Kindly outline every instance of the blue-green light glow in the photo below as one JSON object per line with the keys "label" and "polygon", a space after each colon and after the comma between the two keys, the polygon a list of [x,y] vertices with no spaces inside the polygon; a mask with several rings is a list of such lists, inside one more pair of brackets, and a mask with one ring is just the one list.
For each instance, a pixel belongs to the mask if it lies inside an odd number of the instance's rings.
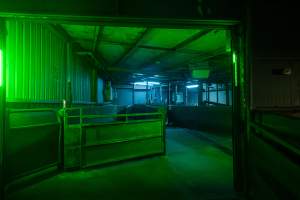
{"label": "blue-green light glow", "polygon": [[232,59],[233,59],[234,71],[234,79],[235,85],[237,88],[238,82],[238,77],[237,62],[237,57],[235,52],[233,52]]}
{"label": "blue-green light glow", "polygon": [[0,50],[0,88],[3,84],[3,53],[1,49]]}
{"label": "blue-green light glow", "polygon": [[134,85],[141,85],[146,86],[148,84],[150,86],[156,85],[160,85],[160,83],[158,82],[148,82],[144,81],[146,82],[135,82]]}
{"label": "blue-green light glow", "polygon": [[196,88],[200,86],[198,85],[189,85],[185,87],[189,89],[192,88]]}
{"label": "blue-green light glow", "polygon": [[202,79],[207,79],[209,77],[210,71],[209,69],[196,69],[192,71],[192,76],[193,78]]}

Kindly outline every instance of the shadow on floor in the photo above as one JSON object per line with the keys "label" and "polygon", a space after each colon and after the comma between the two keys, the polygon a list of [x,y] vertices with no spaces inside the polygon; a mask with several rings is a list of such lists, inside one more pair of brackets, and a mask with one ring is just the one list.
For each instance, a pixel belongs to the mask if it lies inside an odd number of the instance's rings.
{"label": "shadow on floor", "polygon": [[206,199],[216,200],[219,199],[235,199],[233,185],[233,179],[232,156],[216,146],[217,141],[212,142],[207,134],[207,138],[203,132],[201,137],[193,131],[187,129],[171,128],[167,128],[167,155],[161,156],[118,164],[114,166],[71,172],[66,172],[27,187],[8,196],[10,200],[28,199],[35,200],[57,200],[68,199],[77,200],[82,199],[86,200],[99,199]]}

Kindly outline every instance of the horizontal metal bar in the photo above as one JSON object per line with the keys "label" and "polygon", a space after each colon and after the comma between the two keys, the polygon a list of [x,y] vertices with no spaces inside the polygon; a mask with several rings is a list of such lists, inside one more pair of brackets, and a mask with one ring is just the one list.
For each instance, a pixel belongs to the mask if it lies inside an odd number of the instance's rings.
{"label": "horizontal metal bar", "polygon": [[93,25],[97,26],[100,24],[104,26],[111,26],[109,25],[119,26],[121,25],[134,27],[143,25],[144,26],[156,28],[200,28],[202,27],[212,29],[232,29],[233,26],[240,24],[240,20],[224,20],[202,19],[203,20],[195,19],[185,19],[163,18],[154,19],[152,18],[144,18],[122,17],[92,16],[59,15],[49,14],[34,14],[10,12],[0,12],[0,17],[19,19],[19,20],[28,21],[42,22],[59,23],[73,24],[75,23],[79,25]]}
{"label": "horizontal metal bar", "polygon": [[74,145],[68,144],[69,145],[64,144],[64,149],[66,150],[70,150],[79,149],[83,146],[81,144],[77,145],[79,144]]}
{"label": "horizontal metal bar", "polygon": [[6,186],[6,190],[10,190],[10,188],[15,187],[13,186],[18,185],[22,183],[22,182],[26,182],[33,178],[41,175],[42,174],[50,172],[55,171],[58,169],[58,164],[60,164],[56,161],[39,168],[25,172],[21,174],[14,176]]}
{"label": "horizontal metal bar", "polygon": [[299,156],[300,158],[300,149],[297,148],[293,146],[287,142],[284,141],[278,137],[273,134],[268,130],[263,127],[262,126],[252,122],[251,121],[250,126],[261,133],[260,134],[264,135],[262,136],[264,137],[271,141],[276,143],[279,144],[293,153]]}
{"label": "horizontal metal bar", "polygon": [[[162,119],[150,119],[148,120],[134,120],[122,121],[108,122],[100,123],[102,122],[98,123],[93,123],[83,124],[82,127],[97,126],[112,125],[127,124],[142,123],[149,122],[162,121]],[[77,127],[80,127],[80,125],[77,125]]]}
{"label": "horizontal metal bar", "polygon": [[105,142],[101,142],[93,144],[83,145],[83,147],[87,148],[101,146],[107,145],[111,145],[120,143],[131,142],[142,140],[145,140],[153,138],[161,138],[163,137],[163,133],[162,135],[158,135],[144,136],[135,137],[122,140],[113,140]]}
{"label": "horizontal metal bar", "polygon": [[67,116],[67,118],[80,118],[80,116]]}
{"label": "horizontal metal bar", "polygon": [[48,111],[55,112],[57,111],[53,108],[36,108],[32,109],[8,109],[8,112],[11,113],[26,112],[43,112]]}
{"label": "horizontal metal bar", "polygon": [[[147,116],[162,115],[162,113],[135,113],[131,114],[117,114],[101,115],[82,115],[81,117],[83,118],[88,118],[86,119],[95,118],[102,118],[119,117],[124,117],[141,116]],[[68,118],[80,118],[79,114],[75,116],[68,116]]]}
{"label": "horizontal metal bar", "polygon": [[81,125],[79,124],[65,124],[65,126],[64,124],[65,128],[81,128]]}
{"label": "horizontal metal bar", "polygon": [[135,113],[133,114],[120,114],[104,115],[82,115],[82,118],[89,118],[87,119],[94,118],[102,118],[117,117],[126,117],[141,116],[147,116],[162,115],[161,113]]}
{"label": "horizontal metal bar", "polygon": [[23,126],[15,127],[9,127],[9,129],[19,129],[32,128],[46,126],[52,126],[56,125],[58,126],[61,124],[57,122],[58,123],[51,123],[37,124]]}

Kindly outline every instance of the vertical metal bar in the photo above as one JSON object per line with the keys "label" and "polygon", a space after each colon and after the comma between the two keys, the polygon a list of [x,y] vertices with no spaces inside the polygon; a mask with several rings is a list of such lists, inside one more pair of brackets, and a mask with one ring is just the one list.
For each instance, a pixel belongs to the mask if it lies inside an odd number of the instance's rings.
{"label": "vertical metal bar", "polygon": [[82,167],[82,161],[83,153],[82,149],[83,145],[82,142],[83,128],[83,121],[82,116],[83,118],[82,109],[83,108],[79,108],[80,110],[80,139],[79,144],[80,142],[80,148],[79,146],[80,150],[80,159],[79,157],[80,161],[80,167]]}
{"label": "vertical metal bar", "polygon": [[146,91],[146,104],[149,104],[149,90],[148,92],[149,88],[149,84],[147,80]]}
{"label": "vertical metal bar", "polygon": [[229,97],[230,93],[229,89],[229,85],[228,81],[225,85],[226,97],[226,105],[230,105],[230,103],[229,100],[230,102]]}
{"label": "vertical metal bar", "polygon": [[167,101],[168,107],[171,103],[171,82],[168,82],[168,94]]}
{"label": "vertical metal bar", "polygon": [[5,40],[6,33],[2,31],[6,30],[5,25],[5,21],[0,20],[0,51],[2,59],[0,59],[0,69],[1,67],[0,79],[1,83],[0,84],[0,199],[4,199],[4,188],[5,184],[4,180],[5,168],[5,138],[6,130],[5,126],[6,122],[4,121],[8,118],[5,117],[6,113],[5,111],[6,105],[6,94],[5,96],[6,89],[5,91],[6,82],[5,77],[6,79],[5,73],[6,75],[6,64],[5,66],[6,61]]}
{"label": "vertical metal bar", "polygon": [[219,103],[219,85],[220,84],[216,83],[216,93],[217,99],[217,103]]}
{"label": "vertical metal bar", "polygon": [[163,103],[163,95],[162,86],[160,86],[160,101],[162,105]]}
{"label": "vertical metal bar", "polygon": [[132,104],[135,104],[135,85],[133,83],[132,94]]}
{"label": "vertical metal bar", "polygon": [[184,84],[185,90],[185,105],[188,105],[188,90],[185,86]]}
{"label": "vertical metal bar", "polygon": [[207,94],[206,99],[209,104],[210,101],[210,95],[209,97],[210,93],[208,83],[206,83],[206,90]]}
{"label": "vertical metal bar", "polygon": [[178,98],[177,100],[178,89],[178,86],[176,82],[175,89],[175,106],[177,103]]}
{"label": "vertical metal bar", "polygon": [[199,107],[202,103],[203,99],[203,90],[202,92],[203,88],[203,84],[202,81],[198,81],[198,86],[199,84],[198,91],[198,105]]}

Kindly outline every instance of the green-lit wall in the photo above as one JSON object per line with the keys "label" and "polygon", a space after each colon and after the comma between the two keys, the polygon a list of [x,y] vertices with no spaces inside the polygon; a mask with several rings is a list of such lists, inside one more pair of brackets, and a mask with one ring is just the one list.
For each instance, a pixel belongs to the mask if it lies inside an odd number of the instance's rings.
{"label": "green-lit wall", "polygon": [[[28,22],[13,20],[8,20],[6,23],[7,34],[6,41],[6,65],[7,71],[6,75],[7,83],[6,85],[7,93],[6,97],[8,102],[45,102],[56,103],[61,101],[66,98],[66,94],[68,89],[72,91],[72,97],[73,101],[82,103],[91,101],[91,92],[92,72],[93,68],[89,66],[77,55],[73,52],[71,43],[69,42],[58,33],[52,30],[50,26],[46,24]],[[71,88],[66,86],[69,80],[71,83]]]}

